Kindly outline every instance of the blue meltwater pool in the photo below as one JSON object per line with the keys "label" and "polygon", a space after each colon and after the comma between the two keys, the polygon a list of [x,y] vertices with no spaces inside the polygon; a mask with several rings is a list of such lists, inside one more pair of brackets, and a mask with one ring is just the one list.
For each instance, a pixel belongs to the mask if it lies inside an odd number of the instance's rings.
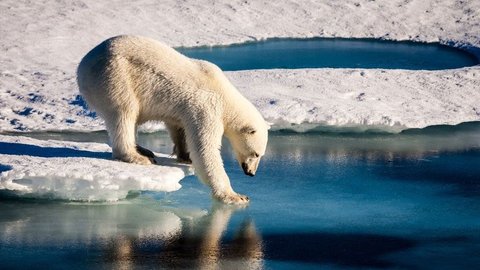
{"label": "blue meltwater pool", "polygon": [[471,54],[465,51],[436,43],[404,42],[387,41],[372,39],[310,38],[312,39],[277,39],[226,46],[183,48],[178,48],[179,51],[190,57],[211,61],[224,70],[228,71],[258,69],[265,69],[286,68],[290,69],[307,68],[359,68],[368,69],[375,68],[388,69],[433,70],[451,69],[476,65],[480,62]]}
{"label": "blue meltwater pool", "polygon": [[[235,160],[228,144],[222,149],[226,169],[236,191],[250,195],[251,203],[245,209],[211,203],[208,189],[191,176],[182,181],[183,188],[173,193],[133,192],[129,198],[117,203],[76,203],[17,199],[3,194],[0,203],[0,259],[2,269],[19,268],[82,269],[129,268],[152,269],[218,267],[222,269],[385,269],[477,269],[480,263],[480,149],[480,122],[452,127],[440,127],[394,134],[337,134],[331,133],[301,134],[286,132],[271,132],[268,150],[255,177],[245,176]],[[106,134],[39,133],[28,136],[44,139],[64,139],[80,141],[106,141]],[[166,133],[140,135],[140,143],[148,148],[168,153],[172,146]]]}

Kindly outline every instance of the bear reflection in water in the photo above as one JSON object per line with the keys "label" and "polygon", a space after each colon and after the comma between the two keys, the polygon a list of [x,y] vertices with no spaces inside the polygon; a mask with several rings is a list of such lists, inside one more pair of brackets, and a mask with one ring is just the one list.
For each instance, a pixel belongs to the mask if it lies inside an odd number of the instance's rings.
{"label": "bear reflection in water", "polygon": [[140,267],[153,268],[219,269],[261,269],[263,265],[262,241],[252,221],[247,219],[240,226],[236,234],[231,238],[225,236],[230,218],[240,208],[215,203],[209,213],[201,210],[188,211],[174,208],[164,209],[150,209],[156,206],[137,204],[117,204],[113,205],[48,203],[42,204],[32,203],[0,202],[2,213],[0,220],[0,242],[12,248],[18,247],[24,253],[31,248],[37,255],[26,261],[21,259],[23,265],[31,260],[32,265],[36,265],[35,258],[49,257],[52,246],[57,250],[70,250],[69,253],[77,255],[64,258],[61,253],[55,252],[55,257],[60,256],[59,263],[75,264],[81,262],[114,269],[127,269]]}
{"label": "bear reflection in water", "polygon": [[233,239],[222,241],[222,237],[227,228],[230,219],[235,210],[234,207],[214,206],[211,212],[197,221],[183,222],[182,233],[170,236],[166,239],[141,239],[125,236],[117,236],[106,247],[104,259],[108,263],[112,263],[115,269],[127,269],[148,265],[171,269],[263,269],[263,258],[262,241],[251,220],[244,221]]}

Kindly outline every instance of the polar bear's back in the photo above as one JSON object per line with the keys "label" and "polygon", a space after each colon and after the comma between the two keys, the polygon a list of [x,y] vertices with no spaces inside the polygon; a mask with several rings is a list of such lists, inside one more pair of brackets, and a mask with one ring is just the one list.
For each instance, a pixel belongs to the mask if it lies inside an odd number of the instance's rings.
{"label": "polar bear's back", "polygon": [[[105,73],[112,70],[116,71],[117,67],[127,68],[129,72],[136,75],[149,73],[151,75],[155,74],[157,78],[167,81],[170,83],[182,85],[183,88],[199,88],[208,89],[212,91],[221,90],[214,86],[225,85],[226,79],[221,70],[213,64],[205,61],[188,58],[167,45],[161,42],[149,38],[134,36],[118,36],[106,40],[90,51],[81,61],[78,68],[77,73],[78,82],[81,88],[89,88],[86,84],[93,78],[105,79]],[[142,78],[138,78],[135,82],[140,82]],[[222,92],[227,89],[221,89]],[[94,83],[98,85],[98,81]]]}
{"label": "polar bear's back", "polygon": [[144,37],[130,36],[116,36],[102,42],[89,52],[86,55],[79,64],[78,73],[89,71],[107,68],[106,65],[111,65],[114,60],[125,59],[131,63],[136,64],[148,65],[153,68],[162,70],[162,66],[167,72],[167,66],[169,71],[173,72],[179,70],[187,71],[191,72],[195,68],[195,64],[191,60],[165,44],[156,40]]}
{"label": "polar bear's back", "polygon": [[[199,63],[179,53],[165,44],[149,38],[133,36],[118,36],[106,40],[95,47],[82,59],[77,70],[77,78],[80,91],[92,108],[95,108],[118,100],[107,98],[116,96],[121,97],[128,96],[126,92],[135,92],[128,94],[140,99],[151,100],[154,91],[159,96],[168,94],[173,89],[178,89],[180,84],[184,86],[198,84],[192,78],[203,78],[199,74]],[[187,87],[187,89],[194,89],[194,87]]]}
{"label": "polar bear's back", "polygon": [[[207,104],[229,108],[228,113],[235,115],[239,111],[250,118],[259,116],[258,112],[251,103],[240,94],[218,67],[211,63],[186,57],[168,46],[158,41],[148,38],[132,36],[118,36],[104,41],[89,52],[82,60],[77,71],[77,78],[80,91],[89,105],[104,117],[112,113],[101,111],[114,110],[128,110],[138,107],[139,113],[139,119],[147,121],[153,118],[177,118],[178,108],[189,108],[205,106]],[[250,113],[256,115],[250,117]]]}

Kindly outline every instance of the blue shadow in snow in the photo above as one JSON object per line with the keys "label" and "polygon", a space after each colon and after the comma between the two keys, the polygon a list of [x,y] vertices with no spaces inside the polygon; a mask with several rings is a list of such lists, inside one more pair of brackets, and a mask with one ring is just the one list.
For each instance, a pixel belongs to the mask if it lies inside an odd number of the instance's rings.
{"label": "blue shadow in snow", "polygon": [[12,168],[11,166],[0,164],[0,173],[2,172],[11,170]]}
{"label": "blue shadow in snow", "polygon": [[[56,158],[79,157],[112,160],[112,152],[99,152],[83,150],[79,150],[65,147],[44,147],[20,143],[14,143],[0,142],[0,154],[9,155],[24,155],[48,158]],[[176,160],[172,158],[155,156],[156,165],[175,167],[180,168],[186,172],[189,172],[190,165],[176,162]],[[0,173],[4,167],[7,167],[4,165],[0,165]],[[6,169],[10,170],[11,168]]]}
{"label": "blue shadow in snow", "polygon": [[111,152],[96,152],[83,150],[79,150],[65,147],[43,147],[39,146],[20,143],[14,143],[0,142],[0,154],[11,155],[24,155],[40,157],[48,158],[59,157],[81,157],[92,158],[107,159],[111,159]]}
{"label": "blue shadow in snow", "polygon": [[96,118],[97,116],[98,115],[94,112],[89,110],[88,106],[86,102],[81,95],[76,95],[75,99],[69,102],[70,105],[73,105],[82,107],[83,111],[78,114],[81,115],[87,116],[92,118]]}

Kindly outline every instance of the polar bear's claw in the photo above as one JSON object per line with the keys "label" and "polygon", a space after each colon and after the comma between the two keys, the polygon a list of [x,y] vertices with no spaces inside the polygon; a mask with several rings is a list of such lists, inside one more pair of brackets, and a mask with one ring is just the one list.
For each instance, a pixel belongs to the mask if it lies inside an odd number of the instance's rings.
{"label": "polar bear's claw", "polygon": [[155,154],[150,150],[143,147],[137,144],[136,147],[137,152],[142,155],[147,157],[153,159],[155,158]]}

